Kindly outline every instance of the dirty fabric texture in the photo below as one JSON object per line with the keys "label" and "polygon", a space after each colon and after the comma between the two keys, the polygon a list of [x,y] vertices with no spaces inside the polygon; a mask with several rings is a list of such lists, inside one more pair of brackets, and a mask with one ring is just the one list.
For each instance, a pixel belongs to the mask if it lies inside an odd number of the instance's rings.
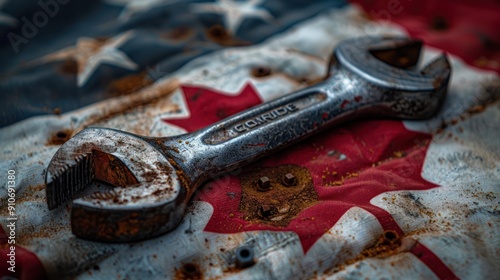
{"label": "dirty fabric texture", "polygon": [[[499,6],[495,1],[465,1],[451,6],[451,1],[355,1],[350,4],[328,1],[306,5],[299,1],[218,1],[214,2],[106,0],[58,4],[60,11],[26,44],[20,42],[17,56],[7,37],[10,31],[22,36],[23,14],[29,21],[40,6],[20,5],[13,1],[0,1],[2,75],[0,87],[3,102],[0,135],[0,178],[5,187],[0,188],[0,275],[26,279],[220,279],[328,279],[361,278],[492,279],[500,275],[500,142],[497,135],[500,128],[500,37],[497,31]],[[78,239],[70,232],[70,203],[49,212],[45,197],[44,173],[58,147],[86,126],[101,126],[149,136],[172,136],[202,128],[238,112],[318,82],[324,77],[332,49],[343,39],[366,35],[407,35],[422,38],[426,44],[421,60],[426,63],[444,51],[449,53],[453,71],[447,98],[437,115],[423,122],[374,119],[352,121],[324,132],[248,166],[210,179],[196,192],[180,225],[170,233],[145,241],[122,244],[106,244]],[[236,265],[236,252],[243,244],[253,251],[255,263],[246,269]],[[15,181],[15,209],[8,209],[8,181]],[[11,251],[9,240],[15,240],[15,272],[8,271]],[[270,180],[264,191],[258,189],[260,180]],[[85,28],[85,22],[92,19],[94,28]],[[70,18],[74,25],[59,26]],[[76,16],[66,10],[81,9]],[[54,37],[51,44],[42,43]],[[94,181],[94,187],[105,187]]]}
{"label": "dirty fabric texture", "polygon": [[[11,105],[1,111],[0,127],[37,115],[47,115],[74,110],[107,98],[132,92],[146,86],[161,77],[171,73],[192,59],[226,47],[251,45],[262,42],[275,34],[288,30],[298,23],[314,16],[327,9],[344,6],[346,2],[338,0],[331,1],[323,0],[312,3],[301,1],[251,1],[247,3],[239,1],[177,1],[155,0],[30,0],[14,1],[0,1],[0,58],[1,64],[0,93],[4,102]],[[47,20],[43,22],[43,14],[47,16]]]}

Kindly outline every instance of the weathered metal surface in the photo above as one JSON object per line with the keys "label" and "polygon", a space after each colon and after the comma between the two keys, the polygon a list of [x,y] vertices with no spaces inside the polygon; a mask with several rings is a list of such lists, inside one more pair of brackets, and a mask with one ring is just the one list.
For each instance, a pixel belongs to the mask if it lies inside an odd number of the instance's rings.
{"label": "weathered metal surface", "polygon": [[[370,48],[401,48],[415,52],[420,50],[422,44],[402,37],[362,37],[344,41],[336,47],[330,65],[328,78],[323,82],[245,111],[199,131],[175,137],[161,138],[142,137],[111,129],[89,128],[82,131],[64,144],[53,157],[46,174],[47,200],[51,209],[69,199],[93,179],[106,182],[114,186],[112,192],[100,193],[78,199],[73,202],[71,219],[73,233],[81,238],[109,242],[123,242],[139,240],[159,235],[172,229],[180,223],[187,201],[202,182],[222,172],[240,167],[334,125],[358,117],[376,116],[417,119],[430,117],[438,108],[446,93],[451,69],[444,54],[420,71],[397,68],[381,61],[372,55]],[[259,183],[260,190],[271,184],[262,177]],[[271,209],[263,209],[261,214],[271,213]],[[412,62],[417,63],[413,55]]]}
{"label": "weathered metal surface", "polygon": [[[48,117],[37,118],[0,130],[3,148],[0,152],[2,174],[14,168],[20,180],[16,191],[20,199],[16,209],[20,219],[16,243],[36,255],[51,278],[103,279],[172,278],[183,275],[185,264],[197,267],[205,279],[280,279],[405,278],[409,276],[434,280],[436,276],[418,257],[403,250],[393,250],[377,255],[366,255],[384,233],[379,221],[370,213],[354,206],[337,222],[317,229],[322,235],[309,250],[300,243],[312,238],[301,230],[322,225],[322,219],[340,210],[331,204],[326,213],[314,213],[315,220],[301,221],[303,214],[293,217],[292,222],[303,222],[297,227],[275,227],[269,230],[251,230],[231,222],[240,219],[239,204],[247,186],[253,189],[260,174],[252,173],[246,186],[240,173],[247,174],[250,168],[246,167],[215,178],[197,192],[180,225],[170,233],[148,240],[126,244],[108,244],[75,238],[70,231],[70,206],[47,211],[43,171],[60,145],[81,129],[90,125],[114,128],[142,135],[163,136],[181,133],[184,126],[173,125],[169,120],[181,117],[192,122],[204,117],[189,104],[185,86],[216,91],[216,98],[241,97],[241,88],[249,82],[262,101],[268,101],[318,80],[323,75],[333,46],[342,39],[363,34],[374,34],[373,25],[366,26],[366,19],[361,13],[350,10],[332,13],[328,12],[290,32],[256,46],[228,50],[201,57],[174,75],[182,85],[170,94],[172,76],[153,85],[154,89],[163,85],[163,94],[152,99],[145,99],[152,91],[150,87],[128,96],[121,96],[78,110]],[[467,66],[460,58],[450,55],[453,66],[453,76],[445,103],[435,116],[428,120],[403,122],[407,129],[426,132],[433,137],[424,156],[425,167],[412,170],[428,181],[441,185],[435,189],[405,191],[399,186],[393,191],[382,193],[371,200],[371,204],[388,211],[405,232],[401,239],[417,240],[435,253],[460,278],[494,278],[498,273],[492,260],[498,259],[498,249],[490,242],[498,237],[498,167],[500,146],[495,132],[499,129],[500,104],[488,101],[494,88],[498,96],[498,80],[494,74]],[[353,158],[358,150],[347,151],[351,146],[321,145],[316,142],[323,139],[336,143],[334,135],[341,137],[357,127],[348,124],[338,129],[327,131],[312,139],[286,149],[281,154],[268,157],[252,167],[271,167],[278,160],[283,164],[299,164],[306,172],[308,167],[317,190],[342,188],[357,178],[348,179],[341,185],[321,186],[323,172],[304,163],[330,159],[330,172],[355,160],[371,160],[370,153],[374,145],[361,146],[368,138],[385,139],[379,129],[368,126],[365,136],[354,138],[367,158]],[[235,251],[244,244],[254,249],[257,264],[246,269],[235,270]],[[296,191],[304,179],[299,170],[276,170],[278,183],[286,172],[291,172],[299,178],[297,187],[282,190]],[[385,23],[377,28],[382,34],[402,34],[402,30]],[[428,61],[441,52],[427,45],[422,54],[423,61]],[[272,72],[264,78],[252,77],[252,68],[268,68]],[[320,197],[317,204],[305,209],[310,211],[339,197],[328,198]],[[307,147],[318,152],[315,158],[301,152]],[[283,201],[275,188],[262,194],[271,194]],[[273,169],[265,169],[265,174],[272,180]],[[5,188],[0,188],[2,200],[7,197]],[[364,184],[357,187],[364,191],[372,186]],[[101,182],[93,181],[90,187],[99,186]],[[228,210],[225,206],[236,201],[235,205]],[[390,138],[395,143],[401,143],[400,138]],[[200,201],[199,194],[211,198]],[[407,156],[391,160],[398,163]],[[220,217],[221,208],[228,213]],[[228,184],[236,185],[228,191]],[[2,225],[6,225],[4,211]],[[207,228],[212,224],[221,228]],[[91,187],[84,191],[90,194]],[[399,176],[388,172],[391,177]],[[408,165],[402,167],[408,172]]]}

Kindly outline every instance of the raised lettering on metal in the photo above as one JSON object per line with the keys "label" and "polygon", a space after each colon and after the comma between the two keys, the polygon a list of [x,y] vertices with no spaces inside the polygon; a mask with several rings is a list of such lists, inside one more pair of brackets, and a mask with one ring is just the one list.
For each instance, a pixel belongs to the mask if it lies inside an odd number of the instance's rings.
{"label": "raised lettering on metal", "polygon": [[232,128],[233,132],[242,133],[256,127],[273,121],[276,119],[295,111],[300,110],[297,106],[293,104],[287,104],[287,105],[277,108],[269,112],[264,113],[260,115],[253,119],[248,120],[242,123],[236,125]]}

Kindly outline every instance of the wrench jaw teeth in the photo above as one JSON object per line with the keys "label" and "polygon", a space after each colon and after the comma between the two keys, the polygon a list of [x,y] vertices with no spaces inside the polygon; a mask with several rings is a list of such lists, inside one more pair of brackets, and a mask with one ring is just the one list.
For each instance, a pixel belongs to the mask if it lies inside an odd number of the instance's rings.
{"label": "wrench jaw teeth", "polygon": [[72,204],[71,217],[72,230],[74,234],[84,239],[107,242],[125,242],[139,240],[163,233],[174,228],[181,220],[188,196],[187,187],[182,184],[175,169],[165,154],[149,143],[147,139],[124,132],[103,128],[89,128],[82,131],[69,140],[57,151],[47,169],[46,178],[46,190],[48,206],[51,210],[69,199],[95,179],[107,183],[113,188],[105,191],[101,191],[75,199]]}
{"label": "wrench jaw teeth", "polygon": [[111,190],[95,192],[90,195],[82,197],[73,201],[71,216],[72,233],[81,238],[94,241],[114,243],[119,242],[132,242],[152,237],[166,232],[172,229],[181,221],[188,196],[187,189],[181,187],[175,173],[169,173],[173,170],[167,162],[150,165],[144,163],[143,168],[149,171],[137,174],[138,184],[121,187],[116,186]]}
{"label": "wrench jaw teeth", "polygon": [[[83,154],[75,158],[74,164],[70,165],[63,165],[63,167],[52,172],[50,166],[46,176],[46,192],[48,207],[51,210],[55,208],[69,199],[86,186],[94,179],[94,168],[91,154]],[[51,167],[56,164],[51,162]]]}
{"label": "wrench jaw teeth", "polygon": [[[121,187],[132,186],[138,183],[137,179],[120,159],[113,155],[97,150],[92,150],[82,154],[77,155],[72,163],[68,164],[58,162],[59,157],[54,157],[46,175],[46,192],[48,207],[50,211],[70,199],[94,180],[102,181],[116,187]],[[63,166],[54,171],[54,166]]]}

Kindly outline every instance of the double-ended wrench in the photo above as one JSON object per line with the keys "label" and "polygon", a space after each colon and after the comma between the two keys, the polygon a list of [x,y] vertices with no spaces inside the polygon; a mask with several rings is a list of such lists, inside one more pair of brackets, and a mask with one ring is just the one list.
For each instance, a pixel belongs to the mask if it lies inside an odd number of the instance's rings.
{"label": "double-ended wrench", "polygon": [[49,209],[53,209],[70,199],[95,179],[113,186],[109,190],[78,198],[73,201],[71,212],[71,229],[76,236],[90,240],[108,242],[125,242],[141,240],[159,235],[174,229],[181,221],[188,202],[195,191],[203,182],[221,173],[240,167],[330,127],[355,118],[375,118],[422,119],[430,117],[437,111],[446,94],[451,70],[447,57],[443,54],[420,70],[415,70],[422,45],[421,41],[398,37],[360,37],[341,42],[335,49],[328,67],[328,75],[322,82],[252,108],[200,130],[179,136],[160,138],[145,137],[107,128],[86,128],[62,145],[51,160],[46,172],[46,194]]}

